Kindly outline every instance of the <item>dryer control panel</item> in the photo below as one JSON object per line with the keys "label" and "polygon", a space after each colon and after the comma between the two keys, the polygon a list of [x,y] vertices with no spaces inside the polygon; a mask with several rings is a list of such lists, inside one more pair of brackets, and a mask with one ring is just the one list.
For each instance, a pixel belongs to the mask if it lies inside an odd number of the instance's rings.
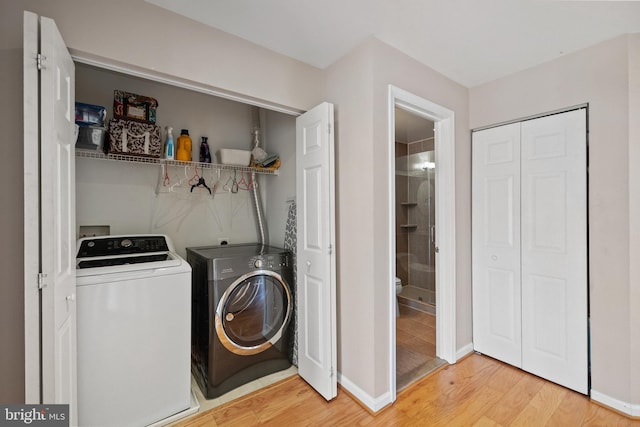
{"label": "dryer control panel", "polygon": [[288,266],[288,261],[289,257],[285,255],[281,254],[277,254],[273,255],[269,254],[267,255],[260,255],[253,257],[249,259],[248,264],[249,270],[256,269],[278,269]]}

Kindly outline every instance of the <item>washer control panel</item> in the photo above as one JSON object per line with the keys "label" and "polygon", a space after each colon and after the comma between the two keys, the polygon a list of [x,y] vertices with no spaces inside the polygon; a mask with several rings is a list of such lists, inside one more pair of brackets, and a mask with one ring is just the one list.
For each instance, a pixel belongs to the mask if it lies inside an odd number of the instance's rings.
{"label": "washer control panel", "polygon": [[78,258],[87,258],[96,257],[151,253],[154,252],[165,252],[170,251],[165,236],[117,236],[115,237],[105,237],[84,239],[81,243],[77,255]]}

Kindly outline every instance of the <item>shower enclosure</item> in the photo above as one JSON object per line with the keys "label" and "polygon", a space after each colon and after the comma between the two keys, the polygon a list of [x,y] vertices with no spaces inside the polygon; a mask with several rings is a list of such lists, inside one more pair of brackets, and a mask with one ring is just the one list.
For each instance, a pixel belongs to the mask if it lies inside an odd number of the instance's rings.
{"label": "shower enclosure", "polygon": [[435,314],[436,293],[435,226],[435,173],[434,138],[432,136],[409,142],[396,142],[396,276],[401,279],[403,287],[399,297],[400,302],[421,310]]}

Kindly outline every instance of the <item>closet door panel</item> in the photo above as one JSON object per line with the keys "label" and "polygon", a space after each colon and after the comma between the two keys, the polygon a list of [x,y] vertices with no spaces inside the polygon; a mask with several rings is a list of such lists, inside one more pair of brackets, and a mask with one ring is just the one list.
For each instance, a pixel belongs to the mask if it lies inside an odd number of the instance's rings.
{"label": "closet door panel", "polygon": [[522,365],[523,369],[577,391],[587,394],[588,369],[587,312],[587,242],[586,111],[583,109],[522,122],[521,196],[522,292]]}
{"label": "closet door panel", "polygon": [[472,250],[473,264],[473,307],[474,349],[478,351],[517,366],[521,366],[521,341],[520,226],[520,174],[519,170],[520,156],[520,124],[514,124],[475,132],[473,136],[472,228],[473,232]]}

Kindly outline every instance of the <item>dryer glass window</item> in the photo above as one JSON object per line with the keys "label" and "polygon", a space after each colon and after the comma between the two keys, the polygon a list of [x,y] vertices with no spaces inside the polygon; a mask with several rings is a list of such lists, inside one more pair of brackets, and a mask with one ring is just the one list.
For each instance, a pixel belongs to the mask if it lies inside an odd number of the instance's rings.
{"label": "dryer glass window", "polygon": [[260,345],[270,340],[282,327],[286,320],[287,310],[287,296],[282,283],[275,278],[269,276],[257,275],[247,279],[230,293],[224,304],[224,309],[222,319],[224,329],[230,341],[241,347],[251,347]]}

